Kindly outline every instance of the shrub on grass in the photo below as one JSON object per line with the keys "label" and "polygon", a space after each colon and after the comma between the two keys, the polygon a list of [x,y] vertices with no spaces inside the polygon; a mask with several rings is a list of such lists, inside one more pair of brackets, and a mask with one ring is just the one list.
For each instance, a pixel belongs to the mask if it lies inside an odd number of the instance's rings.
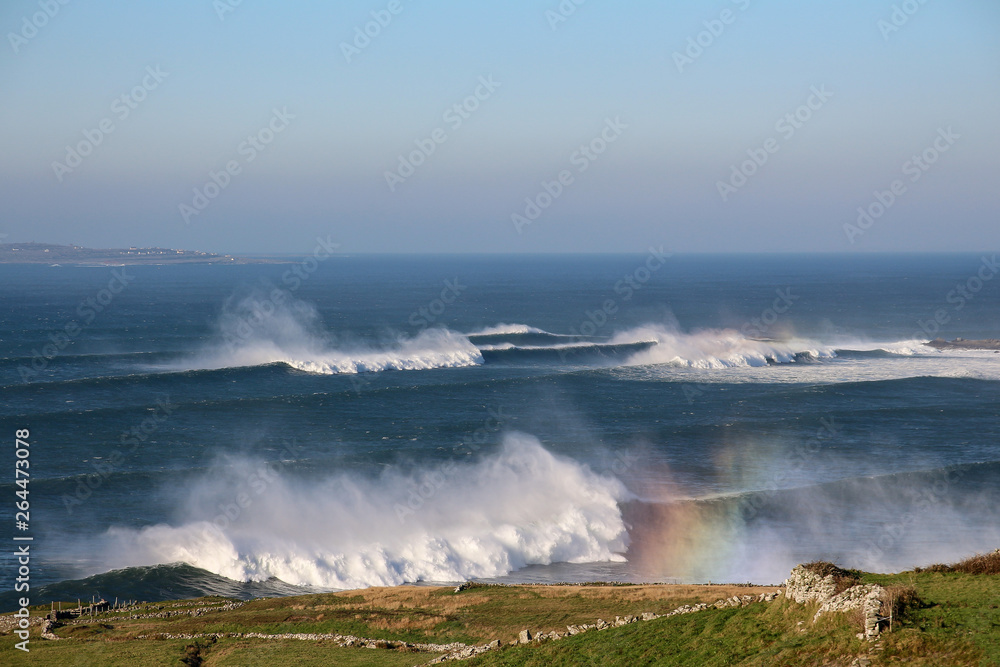
{"label": "shrub on grass", "polygon": [[196,640],[193,644],[185,646],[184,654],[180,659],[181,663],[190,667],[201,667],[204,663],[205,658],[202,652],[207,652],[211,646],[218,640],[214,637],[210,637],[204,644]]}
{"label": "shrub on grass", "polygon": [[919,573],[926,572],[937,573],[952,572],[952,566],[943,564],[933,564],[924,568],[920,567],[915,567],[913,572]]}
{"label": "shrub on grass", "polygon": [[979,554],[950,565],[940,564],[934,564],[924,568],[914,568],[914,572],[959,572],[969,574],[981,575],[1000,574],[1000,549],[987,554]]}
{"label": "shrub on grass", "polygon": [[908,610],[916,607],[921,603],[916,590],[913,586],[907,585],[891,585],[884,588],[881,598],[882,604],[881,614],[891,619],[890,623],[897,621],[906,615]]}
{"label": "shrub on grass", "polygon": [[1000,549],[988,554],[979,554],[959,562],[952,566],[955,571],[970,574],[1000,574]]}

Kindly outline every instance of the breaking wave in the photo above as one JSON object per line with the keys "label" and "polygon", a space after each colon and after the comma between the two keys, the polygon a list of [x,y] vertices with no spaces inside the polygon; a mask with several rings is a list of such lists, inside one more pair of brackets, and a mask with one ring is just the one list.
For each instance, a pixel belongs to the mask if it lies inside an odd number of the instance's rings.
{"label": "breaking wave", "polygon": [[784,341],[749,338],[733,329],[707,330],[685,333],[653,325],[648,325],[621,332],[612,337],[610,344],[624,345],[655,341],[655,345],[651,345],[631,356],[627,362],[631,365],[668,364],[676,366],[707,369],[753,366],[764,366],[777,363],[791,363],[804,360],[826,359],[836,357],[835,348],[814,341],[794,339]]}
{"label": "breaking wave", "polygon": [[443,329],[427,329],[412,337],[398,333],[378,343],[336,336],[325,329],[317,312],[311,304],[284,296],[279,301],[255,291],[248,296],[228,300],[218,321],[217,341],[192,358],[173,364],[173,369],[194,370],[257,366],[281,363],[304,372],[319,374],[351,374],[392,370],[418,370],[472,366],[484,363],[480,350],[464,335]]}
{"label": "breaking wave", "polygon": [[837,343],[837,349],[846,352],[882,352],[890,355],[903,356],[934,355],[940,355],[940,351],[925,344],[924,340],[912,339],[888,342],[848,341]]}
{"label": "breaking wave", "polygon": [[306,358],[294,358],[282,355],[270,361],[279,361],[304,372],[323,374],[374,372],[388,370],[419,370],[473,366],[484,363],[482,353],[465,336],[444,330],[428,330],[412,339],[401,339],[393,349],[349,352],[328,351]]}
{"label": "breaking wave", "polygon": [[515,364],[565,362],[619,366],[662,365],[698,369],[718,369],[761,366],[832,359],[842,353],[852,358],[876,355],[909,356],[940,354],[919,340],[880,342],[857,340],[824,343],[803,338],[780,340],[749,337],[734,329],[707,329],[685,332],[666,324],[649,324],[620,331],[608,337],[557,334],[523,323],[500,323],[465,334],[441,328],[427,329],[412,337],[403,334],[385,335],[378,342],[334,335],[324,326],[314,306],[286,295],[281,298],[254,290],[250,294],[228,299],[219,318],[216,343],[190,358],[166,366],[172,370],[209,370],[280,363],[303,372],[328,375],[401,370],[420,370],[467,367],[491,363]]}
{"label": "breaking wave", "polygon": [[[183,562],[238,581],[262,581],[275,577],[290,584],[334,588],[352,588],[422,581],[462,581],[474,577],[497,577],[531,564],[623,561],[629,540],[618,503],[630,497],[620,480],[595,474],[588,466],[550,453],[532,436],[509,433],[498,453],[471,464],[445,463],[437,467],[403,473],[391,470],[374,479],[342,474],[311,482],[291,479],[293,473],[253,478],[254,462],[232,462],[209,475],[192,489],[185,520],[177,525],[156,525],[141,529],[111,528],[106,535],[108,563],[127,565]],[[243,507],[235,505],[242,493]]]}

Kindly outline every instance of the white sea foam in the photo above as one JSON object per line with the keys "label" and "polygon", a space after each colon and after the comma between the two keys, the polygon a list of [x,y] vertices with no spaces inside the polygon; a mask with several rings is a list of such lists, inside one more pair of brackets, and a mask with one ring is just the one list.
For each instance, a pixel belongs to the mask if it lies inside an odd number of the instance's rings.
{"label": "white sea foam", "polygon": [[[141,529],[112,528],[107,534],[107,562],[131,565],[184,562],[236,580],[261,581],[273,576],[289,583],[334,588],[351,588],[428,580],[450,581],[499,576],[530,564],[622,561],[629,542],[618,503],[629,495],[620,481],[593,473],[586,465],[549,453],[533,436],[508,434],[499,452],[476,463],[447,465],[405,473],[387,472],[375,480],[344,474],[309,483],[286,471],[267,482],[248,483],[250,464],[226,466],[213,472],[191,490],[185,519],[175,525],[158,525]],[[240,492],[251,501],[241,510],[234,505]]]}
{"label": "white sea foam", "polygon": [[483,358],[479,350],[464,336],[447,330],[426,330],[413,339],[399,339],[393,348],[385,350],[355,350],[351,351],[327,350],[296,358],[294,350],[291,357],[284,351],[267,356],[272,361],[280,361],[302,371],[321,374],[372,372],[388,370],[419,370],[471,366],[483,363]]}

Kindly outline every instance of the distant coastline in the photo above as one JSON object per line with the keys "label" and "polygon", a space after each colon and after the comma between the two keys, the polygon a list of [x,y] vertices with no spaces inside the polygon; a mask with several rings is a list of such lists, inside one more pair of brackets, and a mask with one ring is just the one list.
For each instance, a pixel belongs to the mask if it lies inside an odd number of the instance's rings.
{"label": "distant coastline", "polygon": [[30,242],[0,244],[0,264],[96,265],[114,265],[199,264],[259,264],[284,263],[289,260],[267,257],[244,257],[196,251],[154,247],[134,247],[118,249],[96,249],[73,245],[62,245]]}
{"label": "distant coastline", "polygon": [[962,338],[957,338],[952,341],[937,338],[924,344],[939,350],[951,349],[980,350],[991,350],[1000,351],[1000,339],[967,340]]}

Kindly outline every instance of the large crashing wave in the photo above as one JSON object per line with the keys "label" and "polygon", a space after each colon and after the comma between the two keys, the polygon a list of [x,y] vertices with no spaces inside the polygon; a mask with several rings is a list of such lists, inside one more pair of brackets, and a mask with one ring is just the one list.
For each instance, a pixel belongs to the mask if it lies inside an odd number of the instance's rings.
{"label": "large crashing wave", "polygon": [[350,351],[336,350],[322,350],[305,355],[283,350],[278,354],[271,355],[271,361],[279,361],[305,372],[325,374],[372,372],[388,370],[418,370],[472,366],[484,363],[480,350],[461,334],[439,329],[430,329],[411,339],[401,337],[388,349],[375,350],[361,348]]}
{"label": "large crashing wave", "polygon": [[256,290],[248,296],[230,298],[225,305],[218,324],[218,342],[191,359],[176,365],[188,370],[257,366],[281,362],[304,372],[323,374],[349,374],[390,370],[417,370],[471,366],[484,363],[481,352],[466,336],[443,329],[427,329],[412,337],[396,335],[377,344],[359,340],[337,339],[325,329],[315,307],[285,294],[278,300]]}
{"label": "large crashing wave", "polygon": [[768,340],[748,337],[733,329],[706,329],[685,333],[671,325],[649,324],[618,332],[609,338],[551,333],[527,324],[501,323],[465,334],[439,328],[425,330],[412,337],[401,334],[386,336],[379,342],[338,338],[327,330],[314,307],[276,289],[268,294],[254,289],[248,295],[234,296],[225,303],[218,325],[218,341],[190,359],[169,366],[173,369],[217,369],[282,363],[301,371],[319,374],[349,374],[395,370],[420,370],[476,366],[490,362],[518,363],[548,359],[544,352],[558,353],[560,362],[591,363],[602,365],[665,365],[702,369],[749,367],[837,357],[837,350],[854,353],[879,352],[897,357],[937,353],[917,339],[882,343],[854,340],[842,344],[824,343],[806,339]]}
{"label": "large crashing wave", "polygon": [[654,325],[647,325],[616,334],[609,343],[621,345],[654,340],[656,344],[633,355],[628,361],[629,365],[663,364],[696,368],[713,369],[747,366],[763,366],[775,363],[790,363],[805,357],[814,359],[835,357],[836,353],[832,347],[812,341],[791,339],[786,341],[752,339],[733,329],[703,330],[690,333],[684,333]]}
{"label": "large crashing wave", "polygon": [[[548,453],[533,436],[509,434],[498,453],[473,464],[448,464],[409,473],[388,472],[376,479],[362,479],[344,474],[313,483],[297,482],[288,471],[264,483],[258,476],[250,483],[252,464],[230,465],[212,474],[192,490],[192,499],[185,511],[187,519],[178,525],[157,525],[139,530],[116,528],[109,530],[108,562],[126,565],[184,562],[238,581],[260,581],[274,576],[291,584],[335,588],[351,588],[419,581],[459,581],[474,577],[496,577],[533,563],[621,561],[629,543],[619,504],[629,494],[617,479],[600,476],[583,464]],[[250,504],[238,506],[241,493]]]}

